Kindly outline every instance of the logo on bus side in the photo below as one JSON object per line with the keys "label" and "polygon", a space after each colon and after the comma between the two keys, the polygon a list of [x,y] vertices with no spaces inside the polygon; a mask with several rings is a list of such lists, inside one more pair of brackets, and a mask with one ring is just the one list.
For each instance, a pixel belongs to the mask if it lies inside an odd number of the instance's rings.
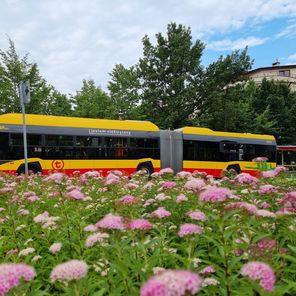
{"label": "logo on bus side", "polygon": [[64,168],[64,161],[62,160],[53,160],[52,163],[52,168],[56,170],[59,170]]}

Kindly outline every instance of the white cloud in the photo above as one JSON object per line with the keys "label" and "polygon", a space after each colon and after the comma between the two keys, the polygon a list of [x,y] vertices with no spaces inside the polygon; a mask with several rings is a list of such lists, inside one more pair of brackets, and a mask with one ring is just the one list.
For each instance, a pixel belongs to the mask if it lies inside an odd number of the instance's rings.
{"label": "white cloud", "polygon": [[287,59],[288,59],[289,62],[296,63],[296,52],[295,54],[289,55]]}
{"label": "white cloud", "polygon": [[[291,37],[296,36],[296,24],[292,24],[286,27],[286,28],[276,35],[276,38],[289,37]],[[294,21],[296,21],[295,19]]]}
{"label": "white cloud", "polygon": [[257,46],[263,44],[269,39],[266,38],[248,37],[246,38],[242,38],[235,40],[226,39],[217,41],[214,41],[207,44],[207,48],[214,50],[220,51],[235,50],[244,49],[247,45],[249,48],[252,47]]}
{"label": "white cloud", "polygon": [[[142,49],[141,39],[146,34],[152,37],[158,32],[165,32],[167,24],[173,21],[192,27],[193,37],[208,40],[210,36],[229,33],[247,26],[253,26],[275,18],[296,16],[296,0],[290,0],[227,0],[223,1],[217,0],[144,0],[140,1],[132,0],[113,0],[109,1],[99,0],[62,0],[25,0],[3,0],[0,12],[0,49],[6,49],[8,45],[6,35],[10,36],[15,43],[17,49],[21,54],[29,52],[31,59],[37,62],[43,76],[60,91],[73,92],[81,87],[83,78],[93,78],[97,84],[105,88],[111,71],[116,63],[123,63],[126,67],[136,63],[141,55]],[[256,37],[250,37],[243,39],[233,40],[229,39],[211,42],[212,49],[240,49],[246,45],[253,46],[263,44],[267,40]]]}

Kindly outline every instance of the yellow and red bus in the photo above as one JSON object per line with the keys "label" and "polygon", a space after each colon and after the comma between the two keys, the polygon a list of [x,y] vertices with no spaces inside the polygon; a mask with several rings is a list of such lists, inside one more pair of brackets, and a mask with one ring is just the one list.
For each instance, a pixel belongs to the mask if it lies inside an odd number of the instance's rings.
{"label": "yellow and red bus", "polygon": [[[54,171],[59,171],[70,174],[77,170],[81,173],[92,170],[99,170],[104,174],[111,170],[118,169],[130,174],[137,170],[144,169],[151,173],[160,168],[159,153],[159,128],[151,122],[139,121],[90,119],[85,118],[39,115],[27,114],[26,120],[28,155],[28,168],[35,173],[40,172],[47,174]],[[22,126],[22,114],[5,114],[0,116],[0,171],[15,174],[24,173],[24,158]]]}
{"label": "yellow and red bus", "polygon": [[[112,170],[118,169],[130,174],[138,170],[145,170],[150,174],[163,168],[171,167],[175,172],[183,171],[202,171],[219,178],[223,171],[233,169],[238,173],[245,172],[255,175],[261,170],[260,166],[251,160],[258,157],[266,157],[265,168],[273,169],[276,165],[276,143],[273,136],[251,134],[220,132],[206,128],[186,127],[172,131],[168,130],[161,130],[153,123],[146,121],[110,120],[26,114],[28,157],[29,170],[46,174],[55,171],[59,171],[70,174],[76,171],[83,173],[90,170],[99,170],[105,175]],[[22,114],[2,114],[0,118],[0,171],[15,174],[20,174],[24,172],[22,121]]]}

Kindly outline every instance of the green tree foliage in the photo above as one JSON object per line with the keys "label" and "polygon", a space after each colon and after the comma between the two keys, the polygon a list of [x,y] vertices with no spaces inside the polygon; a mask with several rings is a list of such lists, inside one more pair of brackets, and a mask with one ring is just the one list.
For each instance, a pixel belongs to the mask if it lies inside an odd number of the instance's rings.
{"label": "green tree foliage", "polygon": [[[270,132],[276,136],[277,142],[281,144],[296,143],[296,93],[291,91],[288,84],[283,82],[279,83],[272,80],[263,79],[262,84],[256,88],[252,101],[252,107],[255,113],[260,116],[259,120],[265,122],[266,127],[271,126],[274,128]],[[274,123],[273,127],[270,123]]]}
{"label": "green tree foliage", "polygon": [[243,132],[250,132],[254,127],[254,113],[249,103],[249,99],[246,95],[245,84],[236,84],[238,85],[230,86],[221,90],[216,90],[209,94],[205,105],[204,110],[199,117],[196,123],[197,125],[206,126],[214,130],[224,131]]}
{"label": "green tree foliage", "polygon": [[108,88],[110,92],[112,115],[113,118],[118,119],[120,113],[122,119],[141,119],[141,112],[139,104],[139,90],[140,86],[136,71],[134,66],[128,69],[121,64],[117,64],[110,74],[111,80],[108,84]]}
{"label": "green tree foliage", "polygon": [[77,92],[73,99],[74,108],[73,115],[78,117],[95,118],[112,118],[112,114],[111,101],[110,97],[101,88],[96,86],[94,80],[83,80],[83,85],[81,90]]}
{"label": "green tree foliage", "polygon": [[61,95],[50,85],[46,83],[45,79],[41,77],[38,67],[36,63],[30,63],[28,60],[28,53],[23,57],[21,57],[17,54],[14,43],[9,38],[9,47],[7,51],[0,50],[0,113],[17,112],[21,112],[21,109],[19,99],[18,86],[21,80],[30,80],[31,102],[26,107],[26,113],[45,114],[54,114],[58,115],[69,114],[71,106],[65,97],[61,101]]}
{"label": "green tree foliage", "polygon": [[204,47],[203,43],[198,40],[193,43],[190,29],[183,26],[172,23],[167,26],[167,36],[164,36],[160,33],[156,34],[157,45],[153,46],[148,36],[143,37],[143,58],[141,58],[137,66],[137,71],[140,84],[141,95],[140,95],[142,112],[151,120],[157,124],[162,128],[177,128],[188,124],[189,118],[200,106],[201,98],[199,92],[201,84],[203,70],[200,61]]}

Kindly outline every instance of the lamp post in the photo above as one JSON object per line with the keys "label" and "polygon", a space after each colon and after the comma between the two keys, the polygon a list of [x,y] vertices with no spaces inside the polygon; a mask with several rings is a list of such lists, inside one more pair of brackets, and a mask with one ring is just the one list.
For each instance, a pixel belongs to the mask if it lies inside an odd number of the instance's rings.
{"label": "lamp post", "polygon": [[28,162],[27,143],[26,123],[25,108],[25,104],[26,104],[30,102],[30,86],[29,81],[21,81],[19,85],[20,104],[21,104],[22,111],[23,131],[23,139],[24,149],[25,169],[25,175],[28,175]]}

